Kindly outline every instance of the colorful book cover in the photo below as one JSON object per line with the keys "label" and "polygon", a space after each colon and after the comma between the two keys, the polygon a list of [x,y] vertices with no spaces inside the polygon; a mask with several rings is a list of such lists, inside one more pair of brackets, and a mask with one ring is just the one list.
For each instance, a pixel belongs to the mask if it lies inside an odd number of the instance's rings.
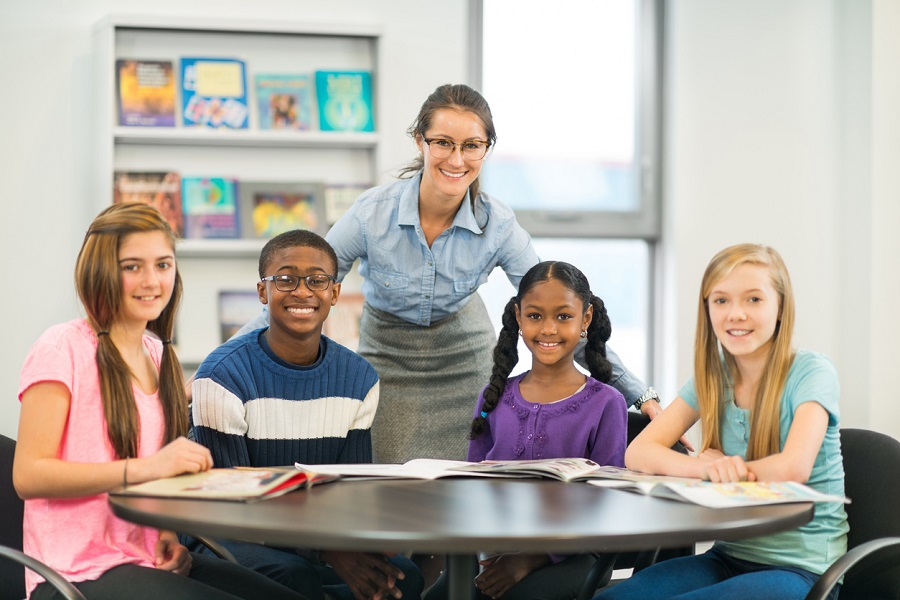
{"label": "colorful book cover", "polygon": [[155,207],[166,219],[178,237],[184,237],[184,217],[182,208],[181,187],[181,178],[179,172],[137,172],[115,171],[113,181],[113,193],[114,203],[139,202]]}
{"label": "colorful book cover", "polygon": [[311,128],[312,111],[311,82],[310,76],[305,74],[285,75],[258,74],[254,77],[259,117],[259,128],[263,130],[278,129],[307,130]]}
{"label": "colorful book cover", "polygon": [[157,127],[175,127],[175,113],[176,95],[173,63],[169,61],[158,61],[118,59],[116,63],[118,124],[122,126]]}
{"label": "colorful book cover", "polygon": [[183,124],[187,127],[202,127],[243,129],[248,127],[248,111],[245,68],[244,61],[236,59],[214,58],[181,58],[182,111]]}
{"label": "colorful book cover", "polygon": [[183,210],[185,217],[185,238],[237,238],[240,234],[237,200],[237,181],[233,179],[212,177],[208,178],[194,177],[184,177],[182,181]]}
{"label": "colorful book cover", "polygon": [[314,198],[307,193],[273,192],[261,192],[254,195],[253,219],[254,236],[264,238],[270,238],[293,229],[303,229],[316,230],[319,225],[314,208]]}
{"label": "colorful book cover", "polygon": [[371,74],[367,71],[316,71],[315,76],[316,91],[319,113],[319,128],[323,131],[360,131],[369,132],[374,131],[374,112],[372,96]]}
{"label": "colorful book cover", "polygon": [[324,186],[318,182],[306,182],[242,181],[239,190],[239,206],[241,214],[241,226],[244,237],[268,239],[286,231],[294,229],[309,229],[323,236],[327,230],[323,206]]}

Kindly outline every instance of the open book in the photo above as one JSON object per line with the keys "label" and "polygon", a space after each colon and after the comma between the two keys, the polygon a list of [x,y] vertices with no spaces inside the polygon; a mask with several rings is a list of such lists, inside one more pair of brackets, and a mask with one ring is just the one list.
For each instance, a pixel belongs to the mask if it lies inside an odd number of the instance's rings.
{"label": "open book", "polygon": [[597,469],[589,483],[596,486],[616,488],[648,495],[693,503],[711,508],[724,508],[802,502],[834,502],[849,503],[848,499],[842,496],[829,495],[821,493],[808,486],[795,482],[751,482],[717,483],[688,478],[649,475],[615,467],[602,466]]}
{"label": "open book", "polygon": [[201,473],[181,475],[147,482],[112,491],[110,495],[129,496],[143,496],[194,499],[207,499],[238,501],[250,501],[274,497],[302,487],[310,487],[316,484],[336,480],[337,476],[297,470],[289,467],[273,468],[241,468],[212,469]]}
{"label": "open book", "polygon": [[299,469],[324,474],[338,475],[349,478],[436,479],[446,477],[543,477],[566,481],[574,481],[589,478],[601,467],[591,460],[583,458],[562,458],[556,459],[493,461],[484,461],[479,463],[436,459],[416,459],[400,464],[374,464],[294,465]]}

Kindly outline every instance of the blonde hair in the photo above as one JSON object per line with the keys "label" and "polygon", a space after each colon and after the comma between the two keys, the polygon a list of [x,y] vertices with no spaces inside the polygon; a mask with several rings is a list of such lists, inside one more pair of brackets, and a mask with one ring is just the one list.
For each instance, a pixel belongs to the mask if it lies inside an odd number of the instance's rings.
{"label": "blonde hair", "polygon": [[[158,231],[164,232],[174,250],[176,237],[168,223],[155,208],[139,203],[124,203],[110,206],[97,216],[88,229],[76,262],[75,273],[76,288],[90,324],[99,337],[96,357],[101,393],[109,440],[119,458],[136,457],[140,439],[140,424],[132,386],[132,373],[110,337],[100,332],[107,332],[122,308],[122,279],[118,260],[120,247],[127,234]],[[182,281],[176,269],[172,298],[156,320],[148,322],[147,329],[164,341],[160,373],[159,396],[165,423],[165,443],[186,434],[188,423],[187,406],[182,369],[171,343],[176,313],[182,294]]]}
{"label": "blonde hair", "polygon": [[740,244],[723,249],[710,262],[703,276],[699,300],[695,346],[694,377],[703,434],[701,451],[708,448],[721,449],[721,421],[727,396],[727,388],[738,381],[739,373],[733,356],[718,343],[710,320],[708,302],[713,287],[740,265],[750,264],[768,267],[772,285],[779,297],[779,316],[773,336],[773,343],[758,387],[751,414],[751,425],[746,460],[754,460],[780,452],[780,404],[787,377],[794,355],[792,345],[795,305],[789,274],[781,256],[771,247],[754,244]]}

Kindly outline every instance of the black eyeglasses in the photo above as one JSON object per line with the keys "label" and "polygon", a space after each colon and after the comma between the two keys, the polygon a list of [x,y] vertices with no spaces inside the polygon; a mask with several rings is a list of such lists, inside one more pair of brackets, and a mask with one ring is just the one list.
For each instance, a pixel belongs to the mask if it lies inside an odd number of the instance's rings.
{"label": "black eyeglasses", "polygon": [[423,142],[428,145],[430,154],[437,159],[445,159],[451,156],[456,147],[459,146],[462,157],[467,160],[481,160],[485,157],[490,146],[489,142],[478,140],[468,140],[463,142],[457,143],[450,140],[439,138],[434,138],[430,139],[423,136]]}
{"label": "black eyeglasses", "polygon": [[304,280],[308,289],[312,291],[320,291],[328,289],[331,283],[336,281],[335,277],[325,274],[313,274],[308,276],[285,275],[275,275],[262,278],[261,281],[270,281],[274,282],[276,289],[282,292],[291,292],[297,289],[301,280]]}

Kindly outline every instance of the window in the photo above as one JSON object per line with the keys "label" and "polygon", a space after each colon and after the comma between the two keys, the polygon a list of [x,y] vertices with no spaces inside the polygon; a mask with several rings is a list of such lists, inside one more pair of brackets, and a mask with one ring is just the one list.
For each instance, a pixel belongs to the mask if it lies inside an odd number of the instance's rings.
{"label": "window", "polygon": [[[584,272],[594,293],[603,300],[612,324],[612,334],[609,344],[629,369],[646,382],[650,383],[649,354],[650,268],[649,244],[641,240],[584,239],[560,238],[535,238],[534,243],[541,260],[561,260],[577,266]],[[499,333],[503,308],[516,291],[500,269],[493,271],[488,282],[479,289],[495,328]],[[520,363],[513,373],[518,373],[530,368],[531,361],[529,352],[520,339],[519,350]]]}
{"label": "window", "polygon": [[[482,171],[482,188],[514,207],[520,223],[532,234],[541,258],[571,262],[586,272],[595,293],[605,300],[613,325],[612,346],[635,375],[651,380],[653,252],[660,236],[660,149],[662,0],[568,0],[559,4],[539,0],[472,0],[472,79],[490,103],[499,138]],[[499,329],[499,313],[513,290],[499,271],[481,291]]]}

